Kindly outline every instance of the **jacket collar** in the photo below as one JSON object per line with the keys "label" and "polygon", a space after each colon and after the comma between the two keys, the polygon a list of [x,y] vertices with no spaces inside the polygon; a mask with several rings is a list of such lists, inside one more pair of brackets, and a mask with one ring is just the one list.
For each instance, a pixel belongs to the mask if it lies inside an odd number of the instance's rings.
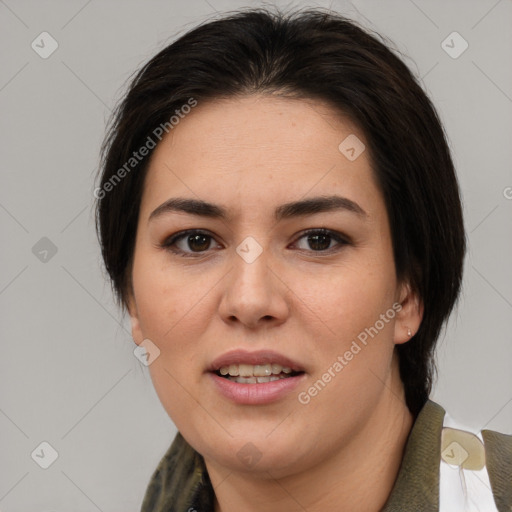
{"label": "jacket collar", "polygon": [[401,465],[394,486],[382,512],[397,512],[415,510],[420,510],[424,512],[437,512],[439,508],[439,467],[441,455],[441,437],[445,412],[443,408],[431,400],[427,401],[419,413],[408,437]]}

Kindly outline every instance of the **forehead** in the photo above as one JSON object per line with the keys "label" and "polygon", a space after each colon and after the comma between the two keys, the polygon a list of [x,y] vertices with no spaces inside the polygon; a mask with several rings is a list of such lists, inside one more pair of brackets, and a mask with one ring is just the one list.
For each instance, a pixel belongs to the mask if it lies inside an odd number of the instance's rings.
{"label": "forehead", "polygon": [[266,200],[283,203],[309,195],[326,195],[336,190],[359,201],[374,203],[378,194],[365,145],[364,135],[348,118],[344,118],[328,104],[314,100],[300,100],[262,95],[255,95],[200,103],[177,123],[157,146],[152,155],[146,179],[142,210],[159,204],[174,195],[209,199],[213,193],[218,201],[231,207],[236,201],[241,206],[251,203],[256,207]]}

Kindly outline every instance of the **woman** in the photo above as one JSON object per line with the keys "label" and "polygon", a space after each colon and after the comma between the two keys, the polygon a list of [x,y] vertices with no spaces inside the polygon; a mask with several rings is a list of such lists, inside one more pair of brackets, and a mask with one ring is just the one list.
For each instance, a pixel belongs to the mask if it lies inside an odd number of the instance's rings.
{"label": "woman", "polygon": [[466,244],[458,185],[446,140],[435,109],[405,65],[381,42],[344,18],[317,10],[285,15],[252,9],[201,25],[160,52],[138,72],[117,111],[104,146],[101,182],[96,192],[98,228],[104,260],[119,301],[129,313],[137,352],[148,366],[158,396],[179,432],[148,485],[142,511],[322,510],[393,511],[404,510],[511,510],[512,437],[489,431],[474,434],[456,428],[440,406],[430,400],[435,342],[459,295]]}

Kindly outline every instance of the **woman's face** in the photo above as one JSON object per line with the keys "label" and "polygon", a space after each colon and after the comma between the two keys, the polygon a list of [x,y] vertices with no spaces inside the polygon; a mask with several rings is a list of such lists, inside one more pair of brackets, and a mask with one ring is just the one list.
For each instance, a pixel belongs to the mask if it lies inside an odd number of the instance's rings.
{"label": "woman's face", "polygon": [[408,341],[407,328],[416,331],[420,320],[401,305],[408,291],[397,282],[385,203],[373,177],[363,134],[322,102],[249,95],[242,98],[198,104],[159,144],[152,155],[141,202],[133,265],[133,293],[130,304],[134,340],[156,357],[149,367],[155,389],[168,414],[189,443],[211,463],[234,470],[267,471],[283,476],[309,467],[348,445],[392,397],[389,389],[397,386],[395,344]]}

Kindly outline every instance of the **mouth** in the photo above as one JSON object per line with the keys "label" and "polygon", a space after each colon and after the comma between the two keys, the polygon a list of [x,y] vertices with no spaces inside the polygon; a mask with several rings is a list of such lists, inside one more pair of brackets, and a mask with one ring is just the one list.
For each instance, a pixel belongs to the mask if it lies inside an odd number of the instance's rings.
{"label": "mouth", "polygon": [[295,371],[291,368],[287,366],[283,367],[281,364],[275,363],[258,364],[256,365],[240,363],[231,364],[223,366],[214,372],[218,376],[240,384],[256,384],[272,382],[297,376],[305,372],[302,371]]}
{"label": "mouth", "polygon": [[289,396],[306,377],[306,368],[288,357],[273,351],[264,351],[248,352],[244,350],[236,350],[227,353],[214,360],[207,370],[215,389],[226,398],[238,404],[253,405],[260,405],[273,403]]}

